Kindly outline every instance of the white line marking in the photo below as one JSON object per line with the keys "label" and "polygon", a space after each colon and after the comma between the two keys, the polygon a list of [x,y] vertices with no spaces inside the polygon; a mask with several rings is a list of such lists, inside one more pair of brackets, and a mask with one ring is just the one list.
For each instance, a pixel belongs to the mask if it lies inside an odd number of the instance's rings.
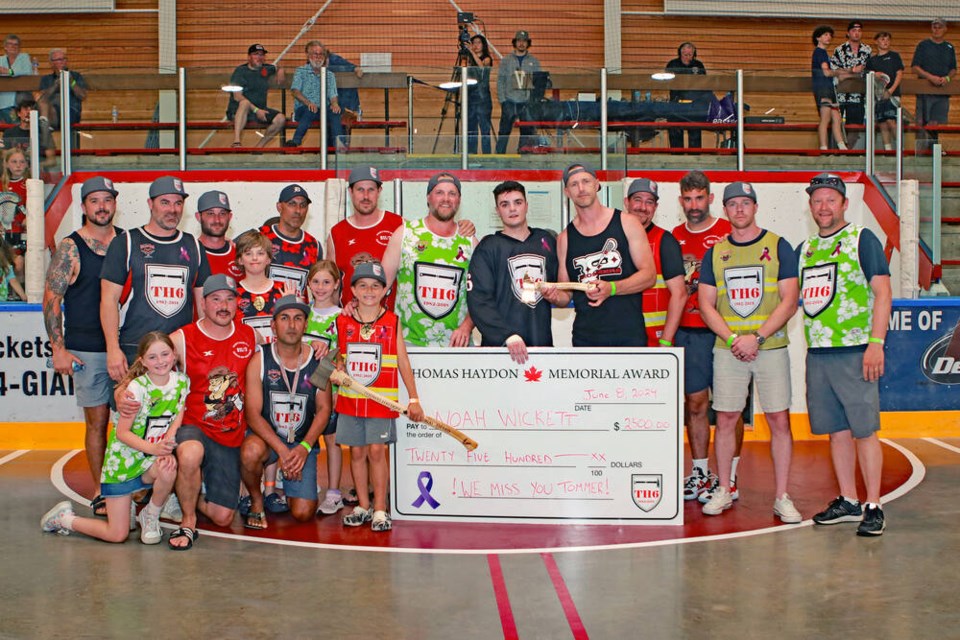
{"label": "white line marking", "polygon": [[29,452],[31,450],[17,450],[1,458],[0,459],[0,466],[19,457]]}
{"label": "white line marking", "polygon": [[[753,530],[722,534],[631,543],[566,547],[510,549],[478,549],[474,550],[373,547],[357,545],[337,545],[258,537],[198,529],[206,537],[284,546],[339,551],[352,551],[386,553],[450,555],[485,555],[494,554],[507,555],[619,550],[646,548],[747,538],[770,533],[784,532],[814,525],[811,519],[797,524],[785,524]],[[904,484],[882,497],[883,503],[889,503],[901,497],[919,485],[925,477],[925,467],[921,460],[910,450],[890,440],[881,439],[882,443],[890,446],[904,455],[911,464],[912,473]],[[62,457],[51,470],[51,481],[61,493],[83,505],[87,500],[69,488],[63,480],[62,470],[67,461],[80,451],[75,449]],[[161,523],[164,528],[174,530],[180,525]]]}
{"label": "white line marking", "polygon": [[928,437],[927,437],[921,439],[935,445],[956,453],[960,454],[960,448],[956,447],[936,438]]}

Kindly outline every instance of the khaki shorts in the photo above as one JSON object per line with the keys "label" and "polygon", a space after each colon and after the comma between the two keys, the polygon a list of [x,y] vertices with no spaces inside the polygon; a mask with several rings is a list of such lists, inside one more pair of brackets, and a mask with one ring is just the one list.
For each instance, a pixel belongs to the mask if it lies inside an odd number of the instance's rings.
{"label": "khaki shorts", "polygon": [[729,349],[714,347],[714,357],[713,409],[719,412],[741,412],[745,406],[751,380],[757,385],[759,405],[764,413],[775,413],[789,409],[791,402],[791,381],[788,348],[761,350],[753,362],[743,362],[737,359]]}

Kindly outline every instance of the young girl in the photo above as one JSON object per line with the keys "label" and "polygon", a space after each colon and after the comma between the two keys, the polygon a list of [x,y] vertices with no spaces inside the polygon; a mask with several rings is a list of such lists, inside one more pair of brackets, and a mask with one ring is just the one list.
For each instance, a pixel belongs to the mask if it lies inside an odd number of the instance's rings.
{"label": "young girl", "polygon": [[173,370],[177,358],[173,343],[167,334],[155,331],[146,334],[140,342],[137,357],[121,384],[130,380],[128,390],[142,406],[135,418],[119,418],[115,429],[109,436],[101,480],[100,493],[106,500],[107,520],[75,516],[70,501],[63,501],[45,514],[41,521],[42,530],[67,535],[73,530],[109,542],[123,542],[128,537],[133,509],[131,494],[151,486],[153,490],[150,502],[135,519],[141,526],[140,541],[145,544],[158,544],[162,539],[159,518],[162,507],[172,491],[177,472],[177,464],[174,456],[175,436],[183,418],[183,411],[189,388],[189,378],[184,374]]}
{"label": "young girl", "polygon": [[15,274],[15,270],[14,266],[15,256],[12,249],[2,237],[0,237],[0,302],[7,301],[11,289],[22,300],[26,301],[26,295]]}
{"label": "young girl", "polygon": [[4,151],[2,173],[0,177],[0,228],[6,241],[12,248],[15,256],[14,269],[18,279],[22,282],[24,268],[23,257],[26,246],[26,182],[27,160],[22,150],[15,148]]}
{"label": "young girl", "polygon": [[[342,311],[338,304],[342,274],[333,261],[323,260],[314,264],[308,272],[307,281],[312,300],[312,306],[305,333],[304,338],[312,347],[318,359],[337,348],[336,320]],[[318,507],[318,514],[330,515],[337,512],[345,505],[339,488],[342,469],[342,451],[336,440],[337,413],[331,412],[329,423],[323,434],[327,456],[328,478],[328,487],[324,499]]]}
{"label": "young girl", "polygon": [[237,285],[237,302],[242,322],[254,328],[258,335],[258,343],[264,344],[272,342],[274,338],[270,325],[274,305],[277,300],[288,292],[284,284],[266,277],[266,272],[271,262],[272,248],[271,241],[258,231],[250,230],[240,235],[236,241],[237,264],[244,270],[245,276]]}
{"label": "young girl", "polygon": [[839,149],[843,150],[847,149],[842,129],[840,112],[834,85],[834,79],[844,79],[853,75],[849,72],[831,68],[830,59],[827,49],[834,33],[831,27],[823,25],[816,28],[811,36],[815,47],[812,56],[812,87],[820,118],[818,126],[818,135],[820,150],[827,150],[829,134],[832,133]]}

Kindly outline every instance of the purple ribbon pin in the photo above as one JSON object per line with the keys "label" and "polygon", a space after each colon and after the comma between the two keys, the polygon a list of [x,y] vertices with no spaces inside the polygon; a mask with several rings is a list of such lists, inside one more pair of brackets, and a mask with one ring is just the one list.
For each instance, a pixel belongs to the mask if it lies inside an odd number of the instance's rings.
{"label": "purple ribbon pin", "polygon": [[436,509],[440,506],[440,503],[434,499],[430,493],[433,485],[433,481],[432,474],[428,471],[421,471],[418,476],[417,481],[417,485],[421,495],[412,503],[412,507],[419,508],[426,502],[431,508]]}

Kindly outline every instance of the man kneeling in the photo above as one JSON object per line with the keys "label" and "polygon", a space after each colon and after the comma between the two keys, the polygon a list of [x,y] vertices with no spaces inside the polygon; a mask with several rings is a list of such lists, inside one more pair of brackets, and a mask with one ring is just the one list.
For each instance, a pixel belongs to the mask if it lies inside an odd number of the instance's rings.
{"label": "man kneeling", "polygon": [[317,442],[329,419],[332,401],[330,387],[322,390],[313,386],[309,380],[318,363],[310,346],[302,342],[310,309],[294,295],[281,297],[275,304],[271,324],[275,340],[253,356],[246,372],[247,391],[245,411],[250,433],[245,437],[241,449],[242,478],[251,498],[250,511],[244,522],[245,528],[267,529],[261,482],[264,466],[279,461],[284,477],[284,488],[291,514],[297,521],[306,521],[314,517],[317,507]]}

